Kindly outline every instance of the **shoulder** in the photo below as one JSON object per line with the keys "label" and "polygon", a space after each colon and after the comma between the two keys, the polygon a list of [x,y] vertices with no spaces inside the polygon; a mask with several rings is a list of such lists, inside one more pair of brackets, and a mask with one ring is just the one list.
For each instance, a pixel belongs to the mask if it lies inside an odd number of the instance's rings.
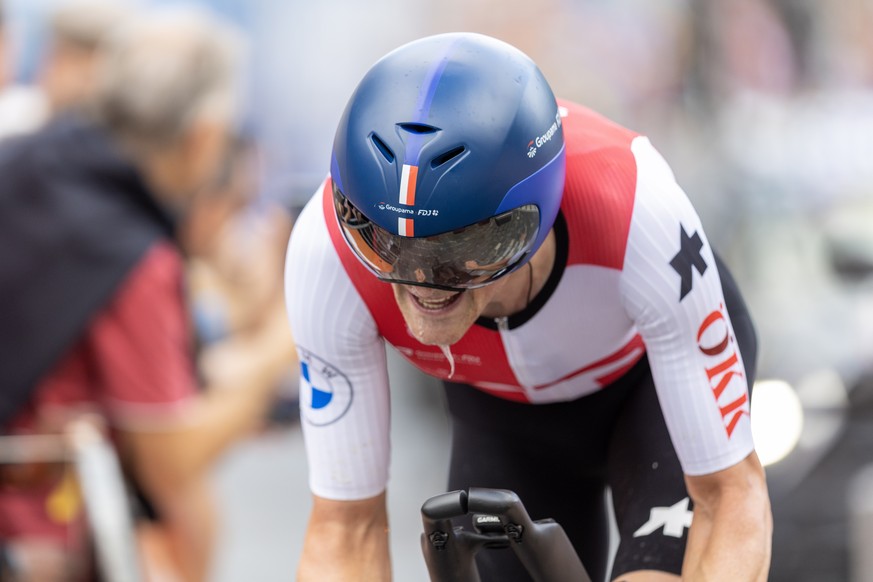
{"label": "shoulder", "polygon": [[309,201],[295,222],[291,235],[286,256],[285,275],[286,304],[291,327],[298,345],[314,347],[321,344],[326,336],[343,337],[353,340],[363,334],[370,336],[374,333],[375,326],[371,315],[342,260],[328,227],[324,197],[330,181],[326,181]]}
{"label": "shoulder", "polygon": [[559,109],[563,118],[564,134],[568,158],[575,158],[585,154],[612,149],[616,152],[629,149],[631,143],[639,134],[600,114],[593,110],[579,104],[564,100],[559,100]]}
{"label": "shoulder", "polygon": [[158,240],[151,244],[117,287],[114,293],[92,319],[87,332],[94,342],[114,352],[118,350],[120,343],[111,341],[115,334],[123,332],[125,345],[131,351],[135,351],[146,345],[173,344],[186,345],[189,332],[187,306],[184,290],[184,261],[178,249],[168,241]]}
{"label": "shoulder", "polygon": [[[90,343],[99,351],[107,352],[106,361],[116,359],[141,363],[146,368],[159,360],[158,354],[174,359],[178,356],[187,361],[188,356],[187,349],[190,331],[188,324],[189,319],[184,291],[184,263],[180,252],[170,242],[158,240],[151,245],[119,284],[114,293],[92,319],[86,331]],[[149,353],[137,353],[146,347]],[[165,362],[167,368],[173,367]]]}
{"label": "shoulder", "polygon": [[82,337],[89,370],[87,382],[115,425],[129,429],[160,426],[178,421],[195,396],[197,385],[192,357],[190,320],[184,290],[184,261],[179,251],[170,242],[158,240],[150,246],[131,270],[107,304],[97,312]]}
{"label": "shoulder", "polygon": [[585,107],[561,100],[561,112],[564,117],[565,144],[567,155],[567,169],[564,194],[561,206],[571,234],[570,263],[595,265],[618,269],[622,266],[627,237],[634,206],[637,183],[637,165],[632,146],[640,138],[639,134],[629,130]]}
{"label": "shoulder", "polygon": [[167,295],[181,298],[184,275],[184,260],[179,250],[169,241],[158,239],[150,247],[146,249],[139,261],[134,265],[120,287],[116,299],[124,297],[138,298],[147,301],[153,301]]}
{"label": "shoulder", "polygon": [[287,267],[294,267],[308,255],[323,252],[325,248],[332,246],[330,240],[322,206],[323,202],[322,198],[323,194],[324,184],[322,184],[306,204],[294,223],[289,242]]}
{"label": "shoulder", "polygon": [[705,310],[694,317],[703,317],[719,304],[713,300],[702,303],[682,300],[692,284],[697,289],[698,274],[703,277],[713,296],[720,294],[717,271],[706,267],[714,264],[714,259],[702,222],[689,198],[676,180],[670,167],[649,141],[644,139],[634,143],[633,149],[637,165],[638,176],[633,215],[628,237],[624,270],[625,298],[639,316],[648,315],[662,323],[668,321],[658,316],[669,312],[675,315],[699,308]]}
{"label": "shoulder", "polygon": [[293,226],[286,255],[285,272],[286,290],[293,291],[308,287],[324,285],[324,281],[342,277],[344,269],[328,228],[324,204],[325,188],[329,187],[329,181],[325,181],[315,193],[298,216]]}
{"label": "shoulder", "polygon": [[690,200],[676,180],[673,172],[668,163],[646,138],[639,138],[632,146],[637,172],[634,214],[634,230],[640,232],[651,245],[653,236],[658,240],[665,230],[671,234],[668,238],[671,243],[678,239],[680,224],[689,229],[698,230],[702,228],[699,217]]}
{"label": "shoulder", "polygon": [[567,150],[567,173],[562,210],[566,217],[570,231],[578,233],[574,238],[571,234],[570,262],[590,264],[620,269],[625,265],[628,241],[639,222],[643,226],[679,216],[693,218],[694,211],[675,179],[672,170],[647,137],[624,127],[584,107],[561,101],[562,111],[565,115],[565,138]]}

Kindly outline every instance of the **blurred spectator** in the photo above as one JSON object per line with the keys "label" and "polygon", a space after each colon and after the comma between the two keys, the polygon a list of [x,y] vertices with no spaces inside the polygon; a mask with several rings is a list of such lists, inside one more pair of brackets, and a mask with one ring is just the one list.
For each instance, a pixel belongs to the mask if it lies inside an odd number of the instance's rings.
{"label": "blurred spectator", "polygon": [[123,25],[124,21],[137,13],[131,0],[67,0],[52,10],[48,19],[48,41],[37,85],[9,85],[11,63],[5,51],[6,41],[0,33],[0,79],[3,83],[3,89],[0,93],[0,138],[34,131],[44,123],[49,116],[77,107],[82,107],[92,97],[95,84],[95,71],[99,45],[106,35]]}
{"label": "blurred spectator", "polygon": [[48,113],[47,103],[41,92],[33,88],[11,84],[11,59],[9,53],[4,8],[0,2],[0,139],[10,136],[32,131],[43,123]]}
{"label": "blurred spectator", "polygon": [[[168,557],[184,581],[207,578],[217,518],[208,483],[208,469],[227,447],[262,424],[280,379],[294,356],[282,317],[252,323],[246,349],[221,344],[220,355],[205,354],[204,391],[199,394],[184,287],[184,258],[175,241],[179,225],[209,203],[206,197],[220,189],[221,170],[229,149],[236,110],[239,56],[238,40],[226,27],[200,11],[178,10],[145,14],[114,32],[94,71],[94,103],[87,111],[61,115],[35,134],[0,143],[0,302],[16,308],[0,312],[0,374],[4,379],[4,396],[0,403],[0,428],[11,434],[59,433],[69,418],[83,411],[96,411],[108,417],[121,456],[157,513]],[[7,470],[0,477],[0,540],[26,580],[74,580],[89,569],[82,561],[86,547],[75,502],[63,506],[70,511],[58,511],[57,496],[74,496],[69,484],[54,471],[31,472],[29,480]]]}
{"label": "blurred spectator", "polygon": [[[197,198],[180,226],[179,239],[187,255],[188,294],[200,353],[200,368],[206,375],[221,376],[223,369],[237,366],[237,359],[262,358],[269,360],[289,353],[291,337],[287,329],[282,279],[284,256],[293,220],[291,211],[276,203],[254,197],[257,191],[258,153],[256,143],[244,138],[236,138],[229,148],[220,178],[207,193]],[[271,420],[283,423],[298,420],[296,368],[289,361],[288,374],[279,379],[279,395],[271,412]]]}
{"label": "blurred spectator", "polygon": [[136,12],[132,3],[127,0],[67,0],[50,13],[48,26],[49,30],[48,44],[40,72],[39,85],[45,92],[52,112],[57,113],[76,107],[80,107],[92,97],[94,91],[100,43],[108,34],[122,26],[126,20],[134,17]]}

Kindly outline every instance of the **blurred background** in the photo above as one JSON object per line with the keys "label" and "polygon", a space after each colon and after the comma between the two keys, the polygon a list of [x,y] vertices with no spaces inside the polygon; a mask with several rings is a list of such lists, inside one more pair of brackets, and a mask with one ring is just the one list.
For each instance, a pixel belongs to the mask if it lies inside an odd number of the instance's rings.
{"label": "blurred background", "polygon": [[[232,245],[249,242],[271,208],[284,207],[293,218],[327,173],[333,129],[352,90],[369,65],[389,50],[425,34],[460,30],[487,33],[519,46],[537,62],[559,96],[580,102],[649,137],[664,154],[700,214],[710,240],[734,272],[758,326],[762,353],[753,401],[755,437],[768,470],[775,517],[772,580],[873,580],[873,395],[873,47],[873,0],[844,0],[828,3],[805,0],[537,0],[371,0],[365,3],[348,0],[203,0],[200,4],[238,25],[248,44],[244,121],[239,131],[254,154],[243,223]],[[224,513],[216,581],[292,579],[310,504],[303,447],[294,418],[294,380],[289,380],[272,429],[235,447],[214,471]],[[390,492],[395,579],[424,581],[426,574],[418,543],[421,502],[442,490],[447,464],[447,427],[437,384],[414,373],[392,354],[394,455]],[[49,16],[64,0],[5,0],[7,89],[44,87]],[[202,342],[220,336],[247,296],[230,297],[205,275],[191,294]],[[39,100],[22,99],[0,113],[0,125],[40,117]],[[144,5],[173,4],[172,0],[142,1]]]}

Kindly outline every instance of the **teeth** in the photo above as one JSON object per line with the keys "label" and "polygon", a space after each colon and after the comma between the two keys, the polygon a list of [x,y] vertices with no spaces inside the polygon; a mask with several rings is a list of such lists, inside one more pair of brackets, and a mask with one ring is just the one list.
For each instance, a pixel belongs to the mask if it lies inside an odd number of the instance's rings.
{"label": "teeth", "polygon": [[433,308],[437,308],[443,306],[448,303],[449,299],[445,299],[443,300],[419,300],[421,304],[426,307]]}
{"label": "teeth", "polygon": [[454,300],[457,295],[454,295],[440,299],[433,299],[429,300],[414,295],[416,301],[422,306],[428,309],[439,309],[446,306]]}

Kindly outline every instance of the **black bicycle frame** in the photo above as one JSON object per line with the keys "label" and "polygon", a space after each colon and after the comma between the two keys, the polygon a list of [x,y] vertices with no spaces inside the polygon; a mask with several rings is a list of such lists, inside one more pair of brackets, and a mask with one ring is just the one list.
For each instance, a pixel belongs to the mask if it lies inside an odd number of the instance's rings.
{"label": "black bicycle frame", "polygon": [[[421,508],[424,530],[421,543],[431,582],[480,582],[480,576],[474,560],[481,549],[510,547],[536,582],[592,582],[562,527],[552,519],[532,521],[517,494],[509,490],[478,488],[470,488],[469,491],[460,490],[442,494],[428,499]],[[473,513],[474,531],[454,526],[451,519]]]}

